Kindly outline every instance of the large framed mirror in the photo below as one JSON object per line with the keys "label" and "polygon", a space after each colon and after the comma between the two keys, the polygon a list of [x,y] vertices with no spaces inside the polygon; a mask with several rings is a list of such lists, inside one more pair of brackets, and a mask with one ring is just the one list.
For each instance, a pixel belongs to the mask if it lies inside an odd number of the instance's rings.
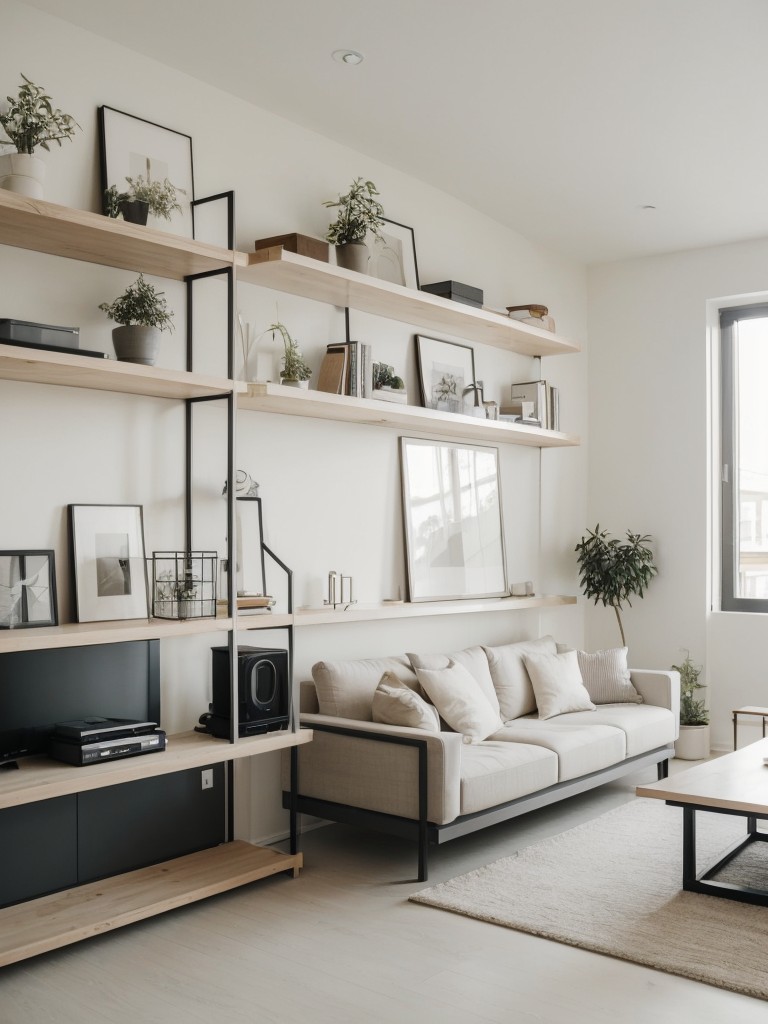
{"label": "large framed mirror", "polygon": [[409,600],[413,602],[507,596],[508,592],[497,448],[401,437],[400,447],[405,539]]}

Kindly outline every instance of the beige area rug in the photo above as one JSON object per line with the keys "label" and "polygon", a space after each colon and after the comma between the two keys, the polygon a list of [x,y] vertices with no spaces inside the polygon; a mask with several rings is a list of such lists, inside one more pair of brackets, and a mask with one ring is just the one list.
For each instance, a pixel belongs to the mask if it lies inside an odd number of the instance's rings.
{"label": "beige area rug", "polygon": [[[411,900],[644,965],[759,998],[768,1000],[768,908],[738,903],[731,900],[681,891],[682,811],[658,801],[640,798],[596,819],[479,869],[413,894]],[[708,813],[697,813],[699,871],[715,862],[732,841],[745,834],[745,819]],[[768,889],[768,843],[755,843],[720,874],[719,879]]]}

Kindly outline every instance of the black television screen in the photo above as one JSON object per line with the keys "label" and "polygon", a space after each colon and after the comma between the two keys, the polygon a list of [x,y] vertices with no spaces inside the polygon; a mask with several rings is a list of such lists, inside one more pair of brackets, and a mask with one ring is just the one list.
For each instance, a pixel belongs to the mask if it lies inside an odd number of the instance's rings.
{"label": "black television screen", "polygon": [[113,644],[16,652],[0,654],[0,764],[22,756],[44,753],[51,730],[57,722],[80,720],[92,717],[136,719],[160,722],[159,640],[146,640]]}

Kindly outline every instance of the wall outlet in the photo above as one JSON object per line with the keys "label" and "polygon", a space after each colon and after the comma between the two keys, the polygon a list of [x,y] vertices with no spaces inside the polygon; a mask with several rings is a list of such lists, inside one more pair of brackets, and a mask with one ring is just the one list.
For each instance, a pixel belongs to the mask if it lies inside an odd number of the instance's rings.
{"label": "wall outlet", "polygon": [[213,789],[213,769],[208,769],[201,772],[201,786],[202,790]]}

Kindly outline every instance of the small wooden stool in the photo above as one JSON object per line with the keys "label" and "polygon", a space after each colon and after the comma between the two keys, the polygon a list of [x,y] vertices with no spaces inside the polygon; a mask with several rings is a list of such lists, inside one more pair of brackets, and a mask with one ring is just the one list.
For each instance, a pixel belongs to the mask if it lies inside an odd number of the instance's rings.
{"label": "small wooden stool", "polygon": [[766,735],[766,720],[768,717],[768,707],[746,706],[732,710],[733,725],[734,750],[737,750],[737,735],[738,715],[744,715],[757,716],[762,717],[762,735],[764,739]]}

